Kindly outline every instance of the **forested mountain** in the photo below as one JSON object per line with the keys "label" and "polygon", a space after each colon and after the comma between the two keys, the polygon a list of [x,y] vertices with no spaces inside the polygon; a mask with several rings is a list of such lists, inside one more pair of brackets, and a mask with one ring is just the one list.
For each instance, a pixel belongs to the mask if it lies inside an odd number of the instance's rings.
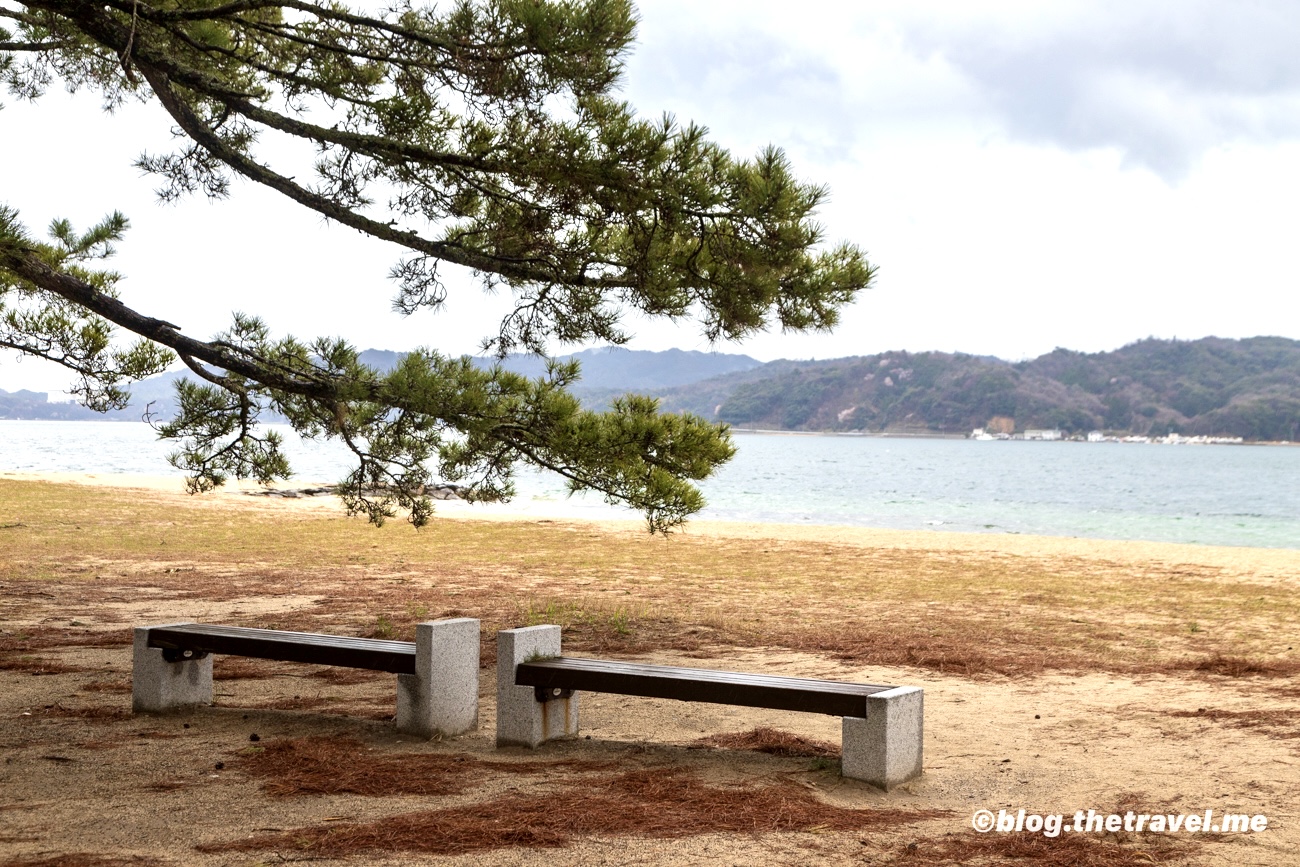
{"label": "forested mountain", "polygon": [[[595,349],[577,353],[584,375],[573,391],[588,405],[599,406],[621,393],[638,392],[660,397],[666,410],[691,412],[741,427],[770,429],[964,434],[977,427],[1056,428],[1073,435],[1095,430],[1126,434],[1238,436],[1252,440],[1300,440],[1300,341],[1270,336],[1239,340],[1209,338],[1193,341],[1144,340],[1112,352],[1088,354],[1061,349],[1035,359],[1016,363],[962,354],[894,352],[826,361],[775,361],[764,365],[749,356],[672,350],[665,352]],[[86,409],[66,404],[45,404],[42,393],[0,393],[0,418],[100,418]],[[135,385],[132,409],[115,415],[136,420],[149,400],[165,417],[170,410],[171,381],[184,374],[171,372]],[[541,375],[544,363],[535,357],[509,358],[506,367],[528,375]],[[367,349],[361,359],[380,370],[393,366],[399,353]]]}
{"label": "forested mountain", "polygon": [[692,411],[742,427],[801,430],[965,433],[996,420],[1015,429],[1058,428],[1069,434],[1100,430],[1120,433],[1240,436],[1252,440],[1300,440],[1300,342],[1283,338],[1260,337],[1242,340],[1209,338],[1193,341],[1143,340],[1113,352],[1088,354],[1061,349],[1035,359],[1017,363],[961,354],[896,352],[818,362],[775,361],[761,368],[661,393],[667,408]]}

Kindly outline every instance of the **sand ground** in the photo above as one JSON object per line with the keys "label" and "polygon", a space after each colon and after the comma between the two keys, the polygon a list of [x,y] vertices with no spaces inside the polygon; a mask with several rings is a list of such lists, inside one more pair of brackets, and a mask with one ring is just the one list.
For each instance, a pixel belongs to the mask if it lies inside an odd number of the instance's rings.
{"label": "sand ground", "polygon": [[[342,677],[314,667],[237,660],[217,683],[216,706],[170,717],[131,716],[129,647],[52,643],[26,666],[0,670],[0,864],[249,864],[308,859],[321,864],[522,864],[547,859],[590,864],[835,863],[1027,863],[996,852],[958,856],[950,843],[979,838],[969,827],[973,811],[1199,813],[1206,811],[1267,815],[1267,832],[1238,835],[1103,835],[1136,863],[1174,862],[1234,866],[1300,864],[1300,689],[1294,680],[1196,675],[1045,674],[1029,677],[947,675],[910,667],[864,667],[820,655],[770,647],[721,647],[710,653],[650,652],[635,657],[644,661],[916,686],[926,689],[925,775],[889,794],[839,777],[832,762],[698,747],[700,738],[767,727],[838,744],[839,719],[792,713],[599,695],[582,697],[582,738],[529,751],[494,749],[494,668],[482,670],[479,729],[455,740],[429,743],[396,734],[391,723],[394,687],[389,676]],[[481,804],[494,798],[551,791],[566,784],[563,767],[537,778],[489,772],[469,791],[444,796],[335,794],[274,798],[245,763],[256,746],[324,735],[355,742],[356,762],[375,755],[458,755],[484,761],[608,761],[610,769],[686,769],[715,786],[794,784],[829,805],[870,810],[901,809],[935,817],[874,829],[747,834],[711,833],[673,838],[581,835],[560,851],[513,846],[443,856],[369,850],[335,857],[294,850],[200,852],[194,847],[312,826],[370,822],[413,811]],[[952,552],[971,558],[1029,552],[1046,559],[1194,563],[1212,567],[1221,582],[1300,589],[1300,552],[1046,538],[698,522],[685,532],[703,537],[827,541],[865,548]],[[79,607],[86,585],[17,580],[0,585],[0,638],[70,626],[108,632],[143,623],[182,620],[238,623],[252,615],[308,608],[331,591],[307,585],[270,597],[182,592],[108,580],[95,584],[95,607]],[[209,507],[262,513],[339,508],[334,498],[264,500],[233,490],[208,499]],[[180,497],[175,479],[43,476],[44,481],[126,487],[151,497]],[[636,532],[637,522],[604,522],[587,530],[617,535]],[[452,520],[484,520],[451,506],[439,512]],[[489,520],[538,520],[536,515],[493,514]]]}

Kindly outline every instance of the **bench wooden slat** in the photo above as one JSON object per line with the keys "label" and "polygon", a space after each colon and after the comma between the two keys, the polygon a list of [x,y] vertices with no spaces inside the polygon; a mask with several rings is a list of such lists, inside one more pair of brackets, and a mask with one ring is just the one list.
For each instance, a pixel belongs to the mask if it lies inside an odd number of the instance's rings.
{"label": "bench wooden slat", "polygon": [[818,713],[835,716],[866,717],[866,696],[894,688],[886,685],[842,683],[822,680],[566,657],[522,662],[516,669],[516,684],[551,689],[567,689]]}
{"label": "bench wooden slat", "polygon": [[415,674],[415,643],[204,624],[183,624],[149,629],[148,647],[182,650],[374,670],[400,674]]}

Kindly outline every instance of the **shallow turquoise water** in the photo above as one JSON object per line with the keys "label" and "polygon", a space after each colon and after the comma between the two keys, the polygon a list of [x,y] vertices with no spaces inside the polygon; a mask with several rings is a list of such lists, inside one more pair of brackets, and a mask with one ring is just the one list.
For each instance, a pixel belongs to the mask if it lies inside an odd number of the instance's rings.
{"label": "shallow turquoise water", "polygon": [[737,435],[740,451],[735,461],[704,487],[716,511],[745,520],[847,524],[912,529],[922,528],[1270,547],[1300,548],[1300,448],[1272,446],[1203,446],[1142,444],[948,440],[820,436],[812,437]]}
{"label": "shallow turquoise water", "polygon": [[[863,437],[736,434],[737,458],[702,486],[710,504],[701,518],[783,523],[844,524],[903,529],[922,529],[1146,540],[1261,547],[1300,548],[1300,448],[1275,446],[1211,446],[951,440]],[[172,444],[158,442],[147,425],[133,423],[0,421],[0,471],[177,474],[163,459]],[[558,478],[529,473],[520,479],[516,508],[560,514],[627,517],[630,513],[607,506],[594,497],[567,498]],[[303,443],[282,427],[298,479],[314,482],[338,480],[347,470],[346,453],[334,444]]]}

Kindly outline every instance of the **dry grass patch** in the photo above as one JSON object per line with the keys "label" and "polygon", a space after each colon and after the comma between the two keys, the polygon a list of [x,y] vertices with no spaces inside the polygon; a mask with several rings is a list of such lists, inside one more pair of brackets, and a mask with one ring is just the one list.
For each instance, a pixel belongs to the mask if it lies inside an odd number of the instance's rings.
{"label": "dry grass patch", "polygon": [[861,665],[904,666],[975,677],[992,674],[1013,677],[1030,676],[1055,671],[1108,671],[1125,674],[1170,674],[1189,673],[1237,678],[1291,679],[1300,673],[1300,658],[1271,659],[1230,655],[1217,651],[1189,656],[1160,653],[1122,640],[1117,647],[1107,642],[1123,633],[1102,637],[1088,629],[1043,628],[1034,624],[953,620],[921,620],[903,611],[896,616],[883,617],[889,624],[872,623],[847,635],[840,623],[817,629],[776,627],[754,632],[749,641],[822,654]]}
{"label": "dry grass patch", "polygon": [[1018,625],[943,621],[939,623],[909,623],[907,616],[896,618],[886,616],[889,625],[874,624],[848,632],[838,625],[778,632],[768,639],[769,643],[802,651],[824,654],[840,660],[866,666],[909,666],[943,673],[976,676],[992,674],[1018,676],[1037,674],[1045,671],[1089,667],[1087,647],[1047,641]]}
{"label": "dry grass patch", "polygon": [[1277,677],[1289,678],[1300,674],[1300,659],[1265,660],[1235,656],[1225,656],[1219,652],[1203,658],[1180,660],[1162,665],[1157,670],[1164,672],[1188,671],[1198,673],[1220,675],[1233,678],[1252,676]]}
{"label": "dry grass patch", "polygon": [[626,655],[667,648],[701,655],[730,646],[769,646],[821,653],[863,665],[901,665],[964,675],[1030,675],[1050,671],[1230,673],[1234,670],[1279,680],[1300,669],[1300,658],[1277,638],[1300,632],[1300,617],[1287,586],[1270,578],[1221,580],[1221,568],[1156,561],[1122,563],[1101,557],[977,552],[858,544],[680,535],[663,540],[623,530],[560,522],[438,520],[420,533],[397,521],[379,529],[334,513],[245,508],[217,499],[0,480],[0,522],[25,525],[0,534],[0,578],[56,613],[73,604],[93,607],[111,593],[135,596],[148,587],[164,610],[166,598],[214,600],[314,596],[287,611],[235,616],[225,621],[258,627],[410,639],[415,622],[449,616],[473,616],[483,620],[482,661],[494,662],[494,630],[545,621],[565,626],[567,647],[580,652]]}
{"label": "dry grass patch", "polygon": [[1165,711],[1169,717],[1202,720],[1223,723],[1229,727],[1241,729],[1259,729],[1268,737],[1281,740],[1292,739],[1300,739],[1300,710],[1280,709],[1266,710],[1258,709],[1235,711],[1201,708],[1195,711]]}
{"label": "dry grass patch", "polygon": [[806,788],[788,783],[763,786],[710,786],[688,771],[656,767],[583,780],[581,786],[543,794],[510,794],[467,806],[402,814],[374,822],[321,824],[199,849],[204,852],[290,849],[321,856],[343,856],[370,851],[396,851],[448,855],[508,847],[557,848],[583,837],[677,838],[722,833],[759,835],[773,832],[875,830],[947,815],[945,811],[892,809],[852,810],[825,804]]}

